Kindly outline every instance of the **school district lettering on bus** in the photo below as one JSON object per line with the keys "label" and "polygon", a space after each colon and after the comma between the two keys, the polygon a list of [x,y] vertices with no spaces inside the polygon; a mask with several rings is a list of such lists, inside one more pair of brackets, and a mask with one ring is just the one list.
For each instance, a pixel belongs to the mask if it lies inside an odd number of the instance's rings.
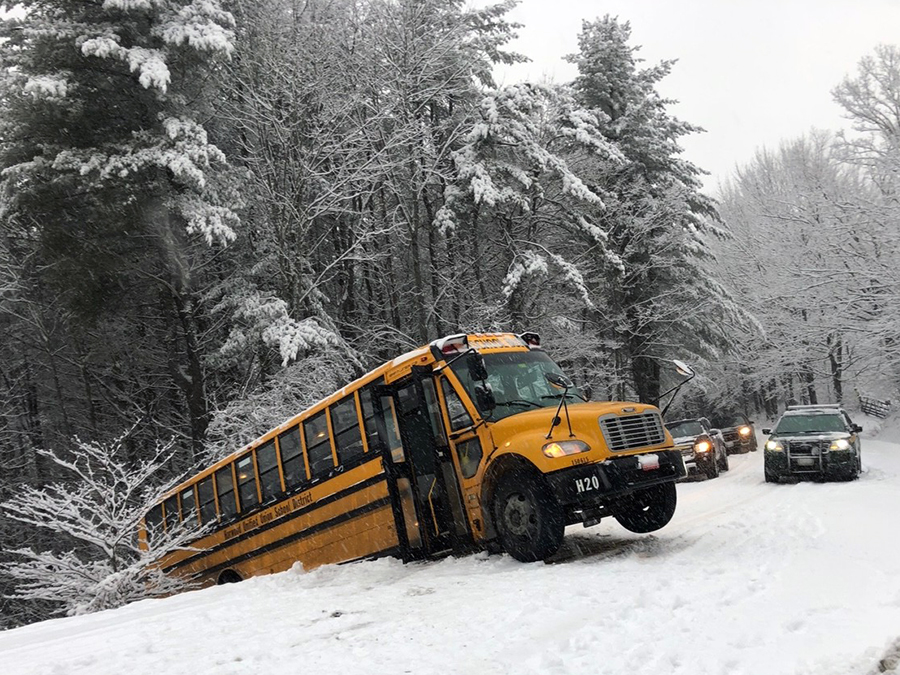
{"label": "school district lettering on bus", "polygon": [[587,402],[540,345],[537,334],[460,334],[437,340],[380,366],[240,450],[179,485],[148,511],[139,534],[142,547],[152,546],[164,531],[187,527],[202,528],[188,548],[170,551],[162,560],[163,570],[208,585],[284,570],[299,562],[305,567],[392,554],[406,561],[495,547],[524,562],[545,559],[559,550],[566,524],[591,525],[610,515],[633,532],[652,532],[669,523],[676,506],[675,482],[686,470],[656,407],[633,402]]}

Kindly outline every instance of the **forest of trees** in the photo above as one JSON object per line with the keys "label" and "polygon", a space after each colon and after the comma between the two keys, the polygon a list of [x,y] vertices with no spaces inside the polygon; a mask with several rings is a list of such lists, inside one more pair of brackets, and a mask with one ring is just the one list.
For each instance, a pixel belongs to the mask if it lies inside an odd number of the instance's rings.
{"label": "forest of trees", "polygon": [[[675,63],[646,64],[639,58],[626,21],[608,16],[584,22],[571,60],[579,73],[572,83],[495,85],[493,67],[525,58],[507,48],[517,28],[507,19],[513,0],[477,9],[460,0],[25,0],[22,12],[2,20],[0,100],[0,359],[0,502],[47,484],[80,480],[56,458],[78,453],[86,441],[111,444],[122,463],[136,466],[158,456],[161,442],[174,449],[156,474],[160,483],[237,447],[384,360],[445,334],[466,331],[538,331],[553,356],[597,398],[655,400],[668,383],[662,359],[679,358],[697,365],[697,388],[680,405],[775,414],[788,401],[851,400],[854,387],[889,398],[900,388],[898,189],[900,185],[900,49],[879,46],[832,93],[851,121],[847,134],[820,131],[761,152],[712,198],[701,189],[703,170],[682,158],[679,140],[701,129],[672,115],[656,87]],[[0,516],[0,564],[21,546],[93,553],[61,537]],[[0,628],[49,616],[54,604],[9,596],[15,578],[0,579]]]}

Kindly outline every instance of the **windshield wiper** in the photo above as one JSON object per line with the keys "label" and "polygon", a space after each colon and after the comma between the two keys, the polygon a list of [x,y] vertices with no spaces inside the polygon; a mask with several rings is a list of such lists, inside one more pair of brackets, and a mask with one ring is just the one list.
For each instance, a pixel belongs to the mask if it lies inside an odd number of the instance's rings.
{"label": "windshield wiper", "polygon": [[561,393],[550,394],[541,396],[542,399],[550,399],[559,400],[564,396],[568,398],[579,399],[587,402],[587,399],[583,397],[577,395],[573,393],[568,393],[564,394],[560,392]]}
{"label": "windshield wiper", "polygon": [[540,408],[543,407],[539,403],[532,401],[521,399],[514,399],[507,401],[500,401],[496,402],[496,405],[504,405],[508,406],[515,405],[532,406]]}

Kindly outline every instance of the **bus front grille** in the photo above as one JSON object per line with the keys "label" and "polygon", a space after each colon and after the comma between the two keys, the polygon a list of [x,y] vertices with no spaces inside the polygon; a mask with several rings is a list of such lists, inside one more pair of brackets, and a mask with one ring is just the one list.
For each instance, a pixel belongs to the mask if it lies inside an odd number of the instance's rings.
{"label": "bus front grille", "polygon": [[604,416],[599,419],[600,427],[607,445],[612,452],[624,451],[649,446],[661,444],[665,441],[665,434],[660,415],[656,412],[650,411],[641,414],[625,416],[609,415]]}

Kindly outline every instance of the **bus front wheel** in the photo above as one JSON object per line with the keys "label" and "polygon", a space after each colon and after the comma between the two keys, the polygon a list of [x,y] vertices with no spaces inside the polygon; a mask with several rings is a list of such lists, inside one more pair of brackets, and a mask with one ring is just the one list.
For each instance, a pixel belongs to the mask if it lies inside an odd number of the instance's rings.
{"label": "bus front wheel", "polygon": [[560,548],[563,539],[565,523],[562,509],[540,476],[533,472],[514,469],[502,475],[494,493],[492,514],[496,531],[501,545],[512,557],[522,562],[534,562],[551,556]]}
{"label": "bus front wheel", "polygon": [[619,500],[616,509],[615,518],[623,527],[632,532],[639,533],[646,533],[655,531],[666,525],[671,519],[675,511],[677,499],[675,482],[667,482],[638,490]]}

